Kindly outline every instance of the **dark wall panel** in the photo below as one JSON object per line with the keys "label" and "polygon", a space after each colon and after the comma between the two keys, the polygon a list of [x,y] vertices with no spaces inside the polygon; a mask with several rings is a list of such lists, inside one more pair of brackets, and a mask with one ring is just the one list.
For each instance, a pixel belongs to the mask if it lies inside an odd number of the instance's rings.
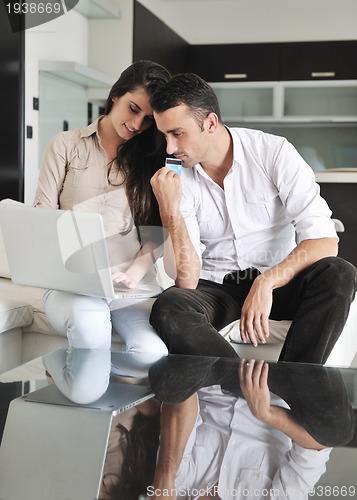
{"label": "dark wall panel", "polygon": [[23,201],[24,137],[24,31],[13,33],[7,15],[6,8],[3,2],[0,2],[0,88],[1,102],[0,106],[1,116],[0,151],[0,200],[7,197]]}
{"label": "dark wall panel", "polygon": [[356,234],[357,221],[356,200],[357,188],[357,183],[320,183],[321,193],[327,202],[332,212],[332,217],[341,220],[345,227],[345,232],[337,233],[340,239],[339,246],[339,256],[350,262],[357,267],[357,232]]}
{"label": "dark wall panel", "polygon": [[189,63],[188,59],[189,53],[189,44],[178,35],[147,9],[136,0],[134,3],[134,28],[133,51],[133,61],[144,59],[152,60],[163,65],[172,73],[184,72],[189,70]]}

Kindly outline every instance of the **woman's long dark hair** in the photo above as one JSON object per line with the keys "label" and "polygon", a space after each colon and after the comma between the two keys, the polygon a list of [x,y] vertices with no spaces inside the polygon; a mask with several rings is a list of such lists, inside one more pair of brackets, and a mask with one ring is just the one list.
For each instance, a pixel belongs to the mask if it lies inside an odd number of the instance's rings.
{"label": "woman's long dark hair", "polygon": [[[127,196],[136,227],[148,225],[153,226],[161,225],[157,201],[152,191],[150,179],[155,172],[164,165],[166,145],[164,137],[157,129],[155,123],[146,130],[125,143],[119,148],[116,160],[120,169],[123,173]],[[170,73],[163,66],[151,61],[144,60],[135,62],[122,72],[119,78],[110,91],[105,107],[105,114],[109,114],[113,104],[113,98],[121,96],[138,88],[144,88],[150,99],[158,89],[170,79]]]}
{"label": "woman's long dark hair", "polygon": [[117,426],[122,433],[120,444],[124,458],[121,470],[117,474],[117,483],[108,492],[113,500],[137,500],[140,495],[146,496],[148,486],[152,485],[156,466],[156,459],[159,446],[160,424],[160,415],[145,416],[139,412],[134,417],[132,430],[128,431],[123,425],[119,424]]}

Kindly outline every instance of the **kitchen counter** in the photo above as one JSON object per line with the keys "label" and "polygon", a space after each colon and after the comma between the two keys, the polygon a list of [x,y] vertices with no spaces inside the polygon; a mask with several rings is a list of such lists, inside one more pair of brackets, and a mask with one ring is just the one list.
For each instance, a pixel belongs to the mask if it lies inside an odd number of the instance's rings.
{"label": "kitchen counter", "polygon": [[315,172],[316,181],[319,183],[357,183],[357,168],[355,169],[333,169]]}

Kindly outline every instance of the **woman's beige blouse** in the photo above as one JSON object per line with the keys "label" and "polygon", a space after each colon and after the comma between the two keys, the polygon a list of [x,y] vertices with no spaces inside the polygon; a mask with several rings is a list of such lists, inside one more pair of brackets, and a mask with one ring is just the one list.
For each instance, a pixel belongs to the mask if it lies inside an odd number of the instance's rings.
{"label": "woman's beige blouse", "polygon": [[[129,206],[123,182],[123,176],[114,161],[109,170],[107,154],[101,145],[98,130],[99,118],[87,127],[59,133],[48,144],[40,170],[38,185],[35,197],[34,206],[68,210],[69,209],[98,213],[102,215],[107,241],[109,258],[112,268],[126,270],[139,251],[140,245]],[[146,275],[144,282],[151,281],[153,276]]]}

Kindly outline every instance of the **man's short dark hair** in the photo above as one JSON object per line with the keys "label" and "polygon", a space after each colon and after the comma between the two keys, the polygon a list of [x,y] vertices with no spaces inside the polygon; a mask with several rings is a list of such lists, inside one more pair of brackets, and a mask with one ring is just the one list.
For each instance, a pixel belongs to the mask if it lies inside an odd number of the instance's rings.
{"label": "man's short dark hair", "polygon": [[212,112],[216,114],[220,122],[222,122],[220,110],[217,97],[214,92],[211,86],[200,77],[193,73],[181,73],[173,76],[168,82],[161,86],[159,91],[154,94],[151,99],[151,106],[155,112],[160,113],[184,103],[188,107],[190,112],[195,118],[202,128],[202,124],[205,118]]}

